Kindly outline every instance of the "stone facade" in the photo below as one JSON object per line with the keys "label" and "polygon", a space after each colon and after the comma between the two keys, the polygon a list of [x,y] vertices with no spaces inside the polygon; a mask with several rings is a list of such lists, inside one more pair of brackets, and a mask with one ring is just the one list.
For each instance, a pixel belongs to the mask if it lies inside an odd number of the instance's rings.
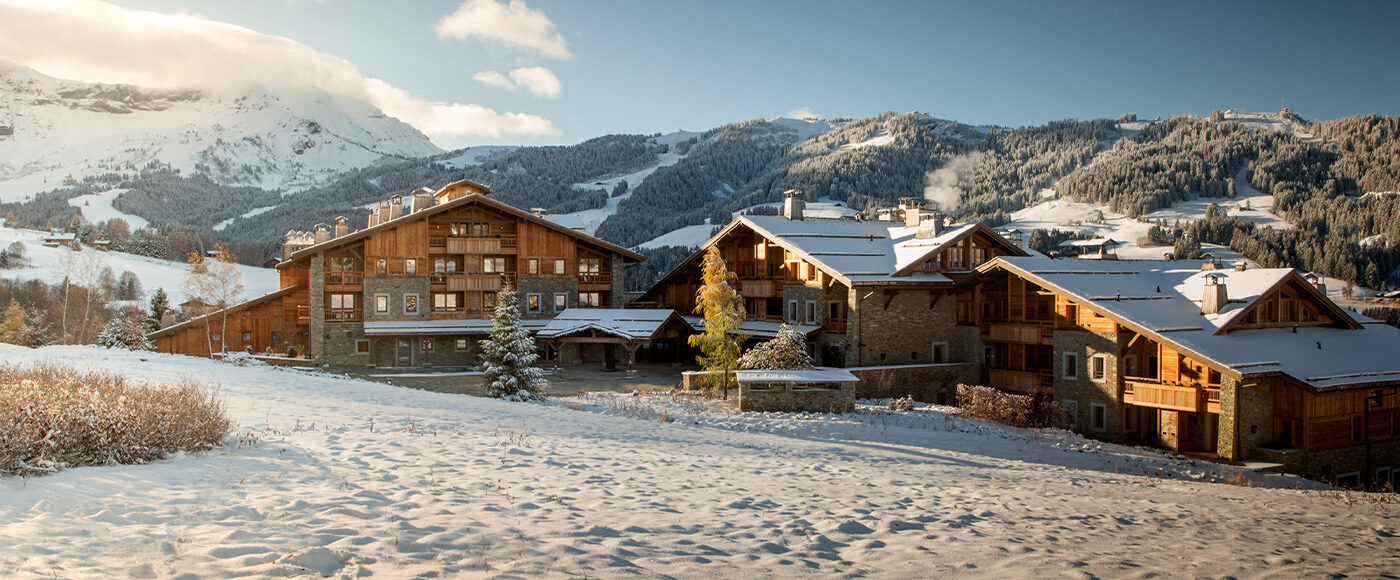
{"label": "stone facade", "polygon": [[968,362],[969,358],[956,359],[954,352],[965,347],[957,344],[963,335],[957,331],[956,295],[953,290],[857,288],[849,292],[848,307],[846,363],[847,367],[931,363],[934,343],[946,343],[949,362]]}
{"label": "stone facade", "polygon": [[367,354],[358,354],[356,346],[358,341],[364,339],[364,329],[361,323],[345,322],[347,323],[328,323],[324,325],[324,331],[321,335],[326,354],[321,358],[324,363],[335,365],[367,365],[371,362]]}
{"label": "stone facade", "polygon": [[975,364],[968,362],[956,363],[850,368],[846,369],[862,380],[856,385],[855,396],[862,398],[895,398],[909,396],[921,402],[952,405],[956,400],[956,389],[958,384],[975,384],[977,376]]}
{"label": "stone facade", "polygon": [[[1055,330],[1053,340],[1054,400],[1064,403],[1072,401],[1074,406],[1073,429],[1087,436],[1109,440],[1117,439],[1122,433],[1122,413],[1118,390],[1121,366],[1116,354],[1120,350],[1118,333],[1097,333],[1080,330]],[[1098,381],[1091,376],[1092,359],[1095,355],[1104,357],[1104,376]],[[1104,406],[1104,422],[1100,429],[1092,423],[1092,415],[1095,404]],[[1067,378],[1066,353],[1075,354],[1074,378]]]}
{"label": "stone facade", "polygon": [[614,282],[606,304],[599,306],[604,306],[609,308],[620,309],[625,307],[625,286],[624,282],[625,270],[625,265],[618,255],[614,255],[609,259],[611,274],[611,278]]}
{"label": "stone facade", "polygon": [[310,258],[308,272],[308,314],[309,318],[308,335],[308,345],[310,349],[310,354],[313,359],[322,362],[327,362],[324,315],[325,307],[324,254],[317,254]]}
{"label": "stone facade", "polygon": [[[520,277],[517,284],[520,297],[522,317],[530,318],[553,317],[558,311],[554,310],[554,295],[559,292],[567,295],[567,308],[578,308],[578,282],[576,278],[570,277]],[[540,308],[537,312],[528,310],[528,298],[529,294],[540,294]]]}
{"label": "stone facade", "polygon": [[[364,278],[364,320],[385,319],[398,319],[429,318],[431,311],[431,296],[429,279],[425,276],[413,277]],[[418,296],[417,312],[405,312],[405,298],[408,294]],[[388,296],[388,312],[377,311],[378,296]]]}
{"label": "stone facade", "polygon": [[755,388],[754,384],[740,384],[738,391],[738,406],[740,411],[771,412],[843,413],[853,410],[855,388],[852,383],[845,383],[836,388],[819,389]]}
{"label": "stone facade", "polygon": [[[1345,475],[1356,473],[1360,485],[1365,485],[1369,482],[1366,470],[1365,445],[1354,445],[1346,447],[1314,451],[1292,450],[1275,450],[1260,448],[1251,450],[1249,458],[1284,464],[1283,471],[1299,474],[1305,477],[1333,482]],[[1375,476],[1378,469],[1385,468],[1392,472],[1400,470],[1400,440],[1371,443],[1370,476]],[[1392,482],[1396,476],[1392,474]]]}

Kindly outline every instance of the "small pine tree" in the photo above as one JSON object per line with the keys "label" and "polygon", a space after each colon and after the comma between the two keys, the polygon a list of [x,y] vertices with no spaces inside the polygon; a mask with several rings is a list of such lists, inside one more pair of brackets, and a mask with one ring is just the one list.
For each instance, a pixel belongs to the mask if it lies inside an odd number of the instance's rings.
{"label": "small pine tree", "polygon": [[497,304],[490,335],[482,344],[483,377],[489,396],[513,400],[530,400],[538,398],[547,384],[542,371],[532,365],[538,357],[534,341],[527,330],[521,326],[519,296],[514,288],[506,286],[498,293]]}
{"label": "small pine tree", "polygon": [[170,306],[168,296],[162,288],[157,288],[150,300],[150,315],[149,324],[152,331],[160,329],[161,320],[166,313],[170,311]]}
{"label": "small pine tree", "polygon": [[698,347],[703,355],[696,359],[708,372],[712,388],[720,390],[723,398],[727,398],[727,392],[733,382],[731,375],[737,368],[742,343],[745,338],[739,334],[739,326],[745,318],[744,301],[733,284],[734,276],[728,269],[717,248],[712,245],[706,253],[703,265],[703,284],[697,291],[697,301],[695,312],[702,313],[705,319],[705,332],[689,337],[689,344]]}
{"label": "small pine tree", "polygon": [[745,353],[738,360],[739,369],[786,370],[809,370],[815,368],[812,359],[807,351],[805,337],[784,323],[774,338],[758,345]]}
{"label": "small pine tree", "polygon": [[114,319],[104,326],[97,340],[98,345],[110,348],[124,348],[130,350],[152,350],[154,346],[146,335],[147,327],[144,312],[139,312],[135,316],[128,318],[118,318]]}
{"label": "small pine tree", "polygon": [[15,299],[12,297],[0,321],[0,341],[15,344],[20,344],[24,335],[26,328],[24,311]]}

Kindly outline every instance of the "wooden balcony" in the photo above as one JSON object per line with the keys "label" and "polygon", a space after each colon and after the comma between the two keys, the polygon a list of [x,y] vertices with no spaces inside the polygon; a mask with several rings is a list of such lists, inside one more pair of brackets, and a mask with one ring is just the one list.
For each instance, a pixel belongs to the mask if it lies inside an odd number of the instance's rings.
{"label": "wooden balcony", "polygon": [[989,341],[1025,344],[1053,344],[1053,327],[1035,324],[993,323],[988,325],[985,336]]}
{"label": "wooden balcony", "polygon": [[847,331],[847,320],[838,320],[828,319],[823,324],[823,331],[830,334],[845,334]]}
{"label": "wooden balcony", "polygon": [[988,381],[991,386],[1005,391],[1029,394],[1034,394],[1044,386],[1048,387],[1052,385],[1051,374],[1031,371],[1018,371],[992,368],[988,370]]}
{"label": "wooden balcony", "polygon": [[356,271],[329,271],[325,273],[324,280],[325,286],[330,287],[337,286],[341,287],[348,286],[362,286],[364,276],[362,272]]}
{"label": "wooden balcony", "polygon": [[[324,311],[325,315],[324,322],[359,322],[363,320],[363,311],[359,308],[353,308],[351,309],[327,309]],[[297,308],[297,320],[298,324],[309,324],[310,320],[310,313],[309,306],[300,304]]]}
{"label": "wooden balcony", "polygon": [[[513,237],[448,237],[444,239],[445,247],[445,252],[449,254],[514,254],[517,250],[517,239]],[[430,237],[430,250],[434,246]]]}
{"label": "wooden balcony", "polygon": [[[1141,380],[1124,379],[1124,402],[1133,405],[1180,411],[1195,412],[1201,410],[1201,402],[1204,397],[1203,389],[1198,387],[1160,384]],[[1216,391],[1216,407],[1218,411],[1218,391]]]}
{"label": "wooden balcony", "polygon": [[740,281],[739,294],[747,298],[768,298],[781,296],[781,289],[777,281],[766,279],[745,279]]}

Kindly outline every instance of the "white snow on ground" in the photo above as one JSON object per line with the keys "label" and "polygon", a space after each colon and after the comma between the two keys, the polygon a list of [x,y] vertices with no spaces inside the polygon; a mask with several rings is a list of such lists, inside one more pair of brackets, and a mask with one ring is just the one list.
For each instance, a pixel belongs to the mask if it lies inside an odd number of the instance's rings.
{"label": "white snow on ground", "polygon": [[676,144],[694,137],[698,137],[700,133],[681,131],[653,138],[654,143],[670,145],[668,152],[658,155],[656,163],[632,173],[586,183],[573,184],[571,188],[581,190],[601,190],[609,194],[623,180],[628,182],[629,188],[627,192],[616,197],[609,197],[603,207],[546,217],[550,219],[561,217],[557,222],[590,235],[594,234],[601,223],[617,212],[618,203],[630,197],[633,192],[644,180],[658,169],[674,165],[686,156],[676,152]]}
{"label": "white snow on ground", "polygon": [[149,222],[144,218],[122,212],[114,208],[112,203],[115,198],[127,190],[121,189],[113,189],[108,191],[78,196],[68,200],[68,205],[79,208],[85,220],[91,223],[104,222],[111,219],[118,218],[125,220],[132,231],[149,226]]}
{"label": "white snow on ground", "polygon": [[886,131],[881,131],[873,137],[864,141],[842,145],[835,149],[839,151],[851,150],[874,146],[883,146],[892,144],[894,141],[894,137]]}
{"label": "white snow on ground", "polygon": [[[24,243],[29,267],[17,269],[0,269],[0,278],[15,280],[38,279],[50,284],[62,282],[65,262],[73,251],[65,247],[50,248],[41,245],[45,232],[0,227],[0,250],[17,241]],[[148,295],[158,288],[164,288],[175,305],[187,300],[183,290],[185,264],[119,252],[97,252],[104,264],[110,267],[116,276],[129,270],[140,279],[143,291]],[[275,269],[239,265],[245,299],[255,297],[279,289],[280,279]]]}
{"label": "white snow on ground", "polygon": [[214,225],[211,229],[215,231],[222,231],[234,222],[237,218],[250,218],[275,209],[280,206],[274,205],[255,208],[246,212],[235,218],[230,218],[222,221]]}
{"label": "white snow on ground", "polygon": [[494,158],[509,152],[517,148],[516,146],[473,146],[453,152],[454,153],[441,159],[437,162],[447,168],[462,169],[479,165]]}
{"label": "white snow on ground", "polygon": [[940,407],[893,413],[867,404],[851,415],[738,414],[707,404],[669,402],[663,397],[594,396],[542,406],[430,392],[262,366],[242,367],[196,358],[80,347],[23,348],[3,345],[0,354],[10,361],[52,361],[162,382],[195,376],[219,388],[238,429],[225,449],[143,465],[75,468],[44,478],[0,480],[0,575],[23,577],[198,577],[314,575],[344,577],[674,577],[678,578],[1032,576],[1384,576],[1400,568],[1396,506],[1360,501],[1377,496],[1215,484],[1231,470],[1161,453],[1093,442],[1062,432],[1009,429],[950,416]]}

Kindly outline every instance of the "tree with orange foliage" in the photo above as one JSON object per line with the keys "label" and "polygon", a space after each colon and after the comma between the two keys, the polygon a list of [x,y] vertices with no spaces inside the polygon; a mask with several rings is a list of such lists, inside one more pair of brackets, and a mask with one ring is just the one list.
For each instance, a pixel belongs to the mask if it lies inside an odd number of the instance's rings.
{"label": "tree with orange foliage", "polygon": [[[236,266],[236,258],[230,251],[227,243],[216,244],[212,256],[206,257],[197,252],[189,252],[187,260],[189,265],[184,276],[186,298],[197,299],[217,311],[221,314],[220,353],[226,352],[228,309],[238,302],[244,289],[241,280],[241,275]],[[214,353],[212,342],[212,319],[215,312],[209,312],[204,315],[206,330],[206,338],[210,354]]]}

